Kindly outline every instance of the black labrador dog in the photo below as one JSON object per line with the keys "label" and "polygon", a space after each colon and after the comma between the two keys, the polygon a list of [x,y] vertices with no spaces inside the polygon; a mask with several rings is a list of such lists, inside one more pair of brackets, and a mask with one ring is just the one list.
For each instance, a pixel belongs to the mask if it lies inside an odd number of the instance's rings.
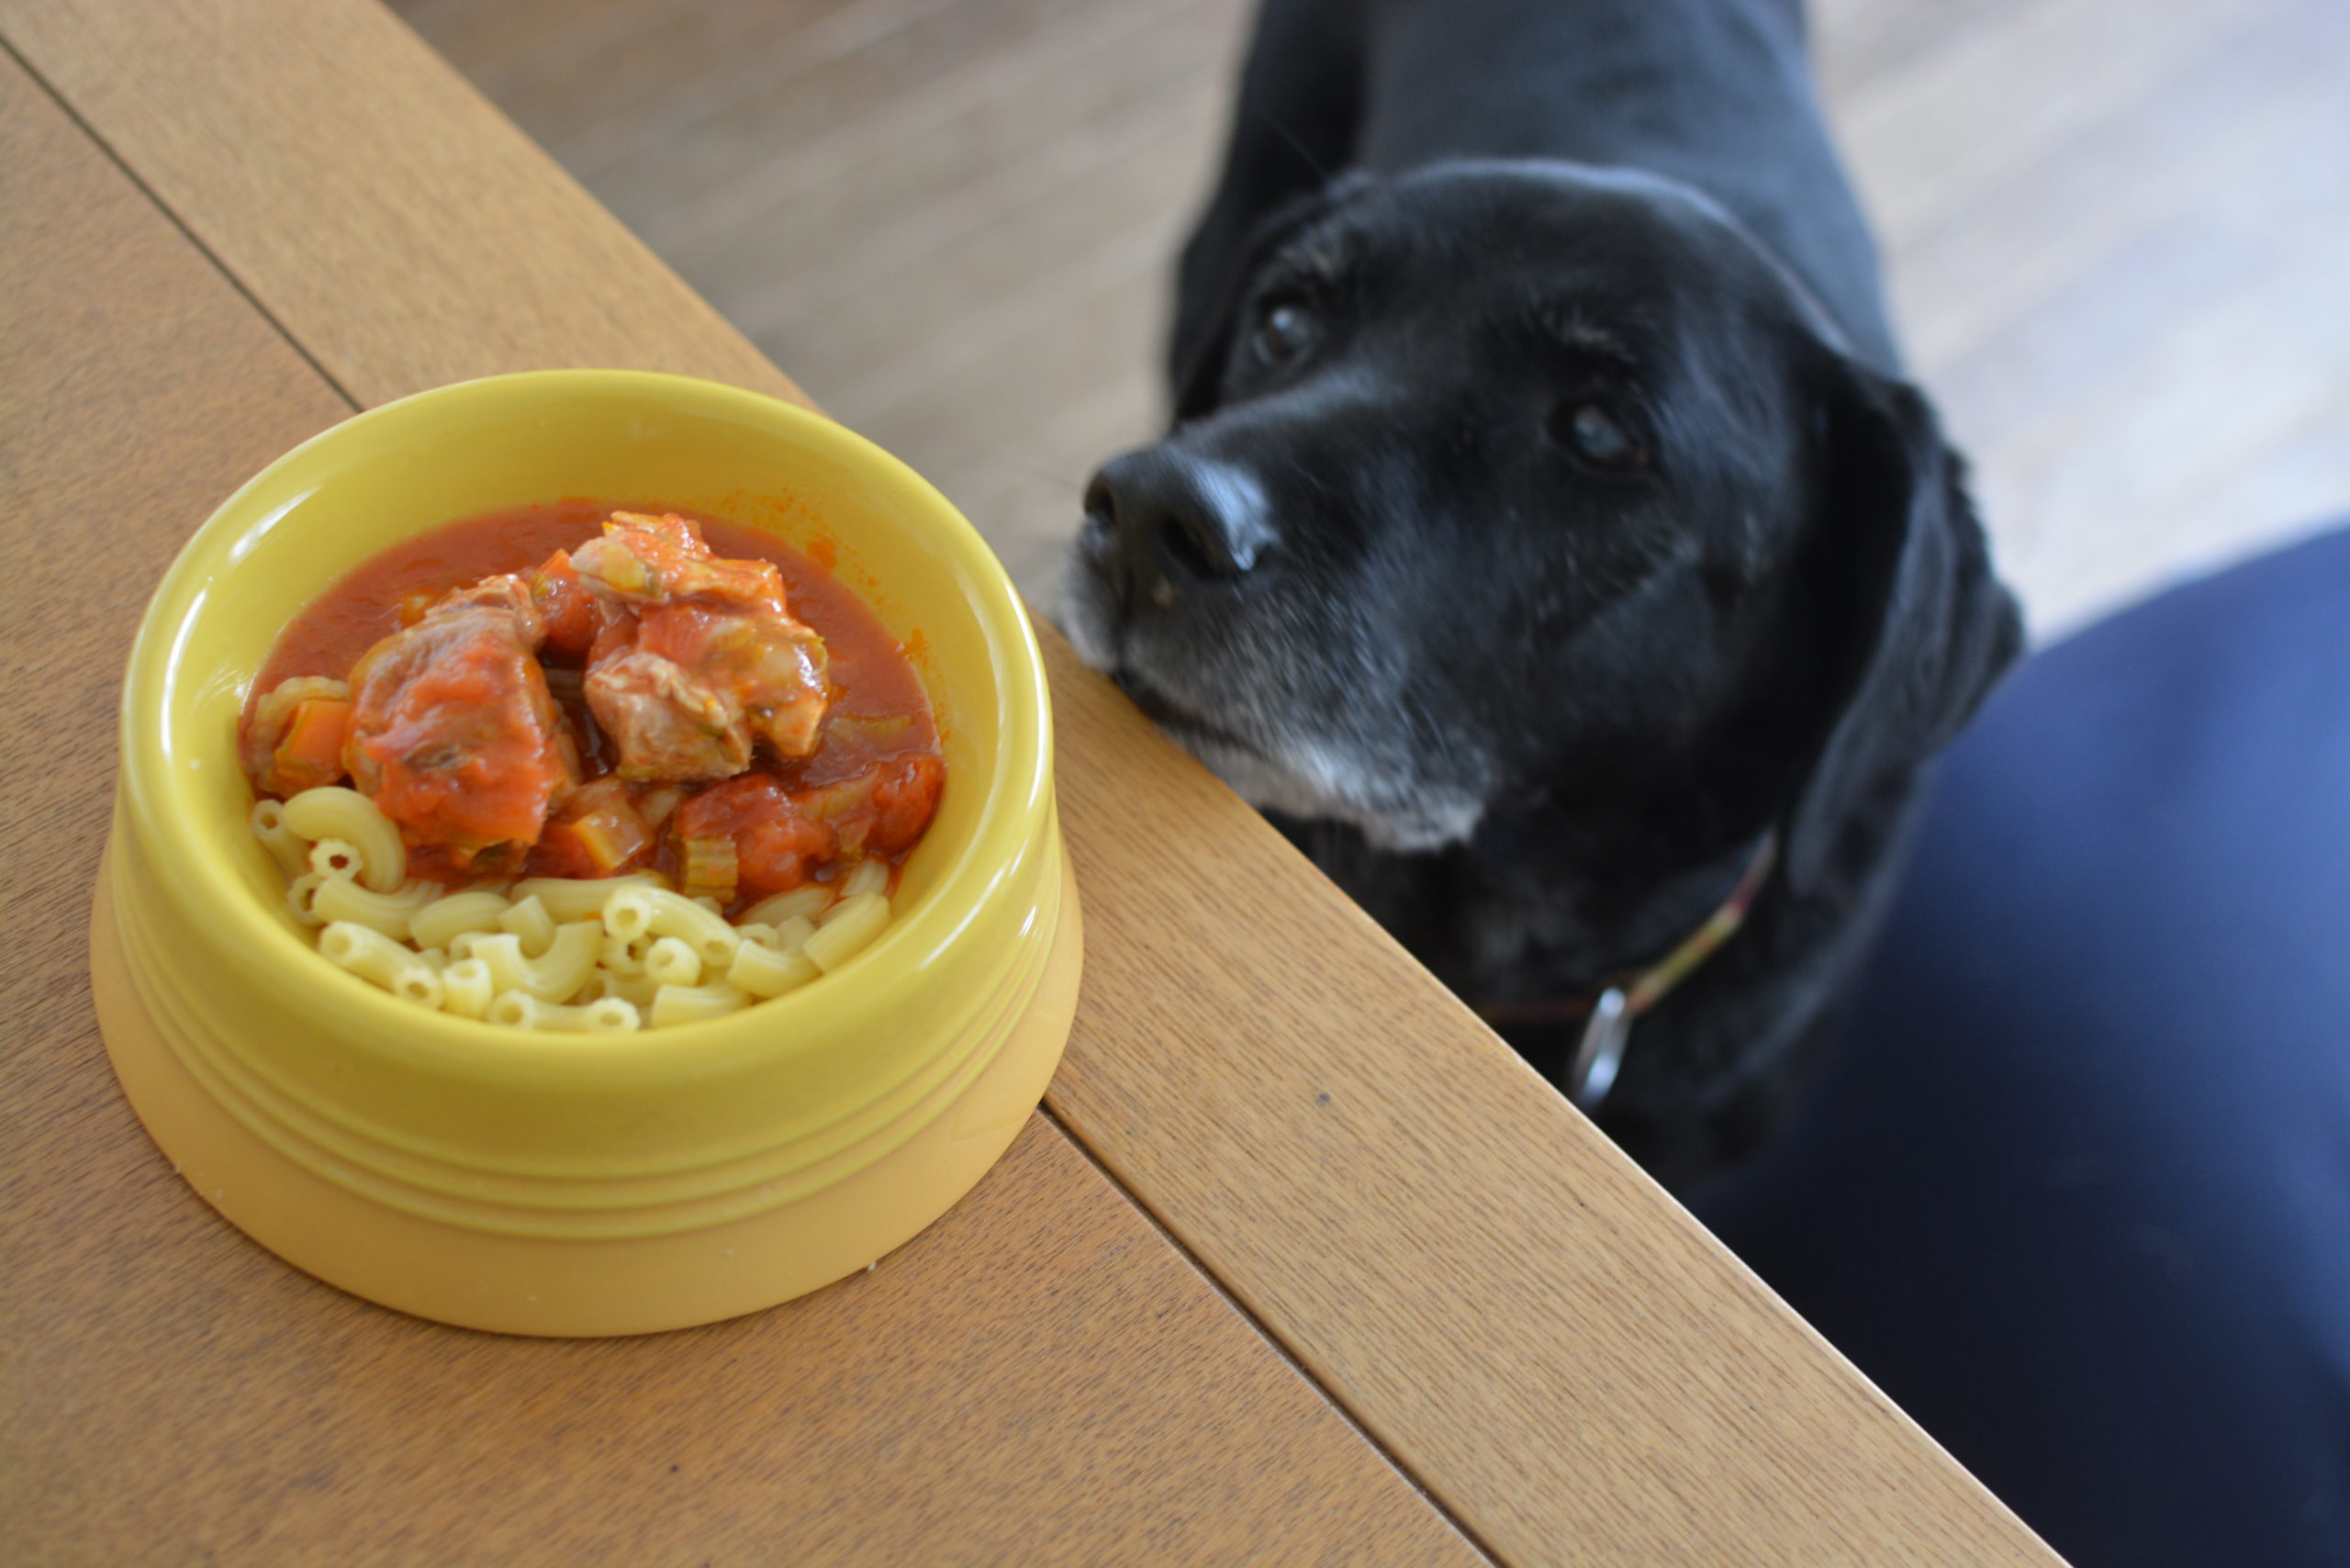
{"label": "black labrador dog", "polygon": [[1922,768],[2019,651],[2020,625],[1929,404],[1901,378],[1869,238],[1821,122],[1797,0],[1267,0],[1248,62],[1222,185],[1183,256],[1172,356],[1174,429],[1100,470],[1069,564],[1064,619],[1080,652],[1284,831],[1659,1178],[1683,1188],[1751,1153],[1773,1128],[1819,1043],[1888,891]]}

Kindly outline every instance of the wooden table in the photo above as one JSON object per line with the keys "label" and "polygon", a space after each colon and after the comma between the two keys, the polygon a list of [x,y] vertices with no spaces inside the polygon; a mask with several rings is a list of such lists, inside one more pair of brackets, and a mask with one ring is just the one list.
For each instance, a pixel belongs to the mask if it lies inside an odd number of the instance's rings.
{"label": "wooden table", "polygon": [[5,1434],[0,1436],[0,1558],[11,1563],[956,1562],[2050,1563],[2047,1551],[1263,824],[1048,637],[1059,729],[1063,813],[1087,901],[1089,962],[1076,1034],[1047,1102],[1002,1165],[955,1212],[866,1275],[744,1321],[633,1341],[546,1342],[463,1333],[374,1308],[292,1271],[227,1226],[173,1176],[116,1092],[88,1000],[83,932],[110,790],[117,680],[143,599],[178,543],[238,482],[295,442],[359,409],[446,380],[532,366],[625,365],[697,374],[796,398],[793,386],[394,19],[365,0],[4,0],[0,13],[0,476],[5,476]]}

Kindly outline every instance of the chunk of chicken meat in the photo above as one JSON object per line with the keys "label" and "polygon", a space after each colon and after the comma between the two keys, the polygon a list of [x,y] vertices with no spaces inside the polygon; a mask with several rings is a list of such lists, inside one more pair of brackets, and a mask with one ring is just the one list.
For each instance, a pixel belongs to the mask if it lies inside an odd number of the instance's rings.
{"label": "chunk of chicken meat", "polygon": [[354,709],[343,762],[355,785],[394,820],[411,846],[443,846],[460,868],[494,845],[535,845],[549,811],[576,782],[577,766],[534,653],[545,632],[523,578],[495,577],[445,596],[428,609],[420,621],[379,641],[354,665],[350,680]]}
{"label": "chunk of chicken meat", "polygon": [[589,656],[585,689],[589,708],[620,753],[618,770],[628,780],[692,781],[731,778],[749,767],[755,745],[762,738],[783,758],[805,756],[815,748],[827,702],[827,652],[819,635],[789,614],[780,574],[771,563],[715,558],[689,522],[677,517],[616,513],[604,524],[604,535],[572,552],[571,564],[582,583],[604,601],[608,613]]}

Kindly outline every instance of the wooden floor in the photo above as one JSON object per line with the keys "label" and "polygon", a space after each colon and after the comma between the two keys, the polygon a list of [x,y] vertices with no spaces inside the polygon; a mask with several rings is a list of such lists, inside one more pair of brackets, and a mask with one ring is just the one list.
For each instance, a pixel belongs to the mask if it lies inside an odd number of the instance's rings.
{"label": "wooden floor", "polygon": [[[836,416],[907,458],[966,510],[1041,603],[1090,468],[1161,418],[1156,367],[1170,260],[1207,185],[1248,17],[1248,0],[397,0],[399,12]],[[1817,51],[1835,121],[1888,253],[1899,316],[1915,365],[1976,464],[1985,514],[2042,635],[2184,571],[2249,550],[2350,508],[2350,14],[2344,0],[1814,0]]]}

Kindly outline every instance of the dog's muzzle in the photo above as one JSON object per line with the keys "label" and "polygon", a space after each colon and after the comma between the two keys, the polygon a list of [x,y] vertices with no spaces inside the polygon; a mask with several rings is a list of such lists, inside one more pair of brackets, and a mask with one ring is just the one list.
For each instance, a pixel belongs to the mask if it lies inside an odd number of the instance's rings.
{"label": "dog's muzzle", "polygon": [[1104,465],[1089,484],[1085,502],[1088,533],[1098,532],[1096,561],[1112,581],[1122,611],[1130,615],[1170,608],[1184,595],[1235,585],[1256,568],[1274,541],[1265,494],[1253,474],[1237,465],[1162,443],[1124,454]]}

